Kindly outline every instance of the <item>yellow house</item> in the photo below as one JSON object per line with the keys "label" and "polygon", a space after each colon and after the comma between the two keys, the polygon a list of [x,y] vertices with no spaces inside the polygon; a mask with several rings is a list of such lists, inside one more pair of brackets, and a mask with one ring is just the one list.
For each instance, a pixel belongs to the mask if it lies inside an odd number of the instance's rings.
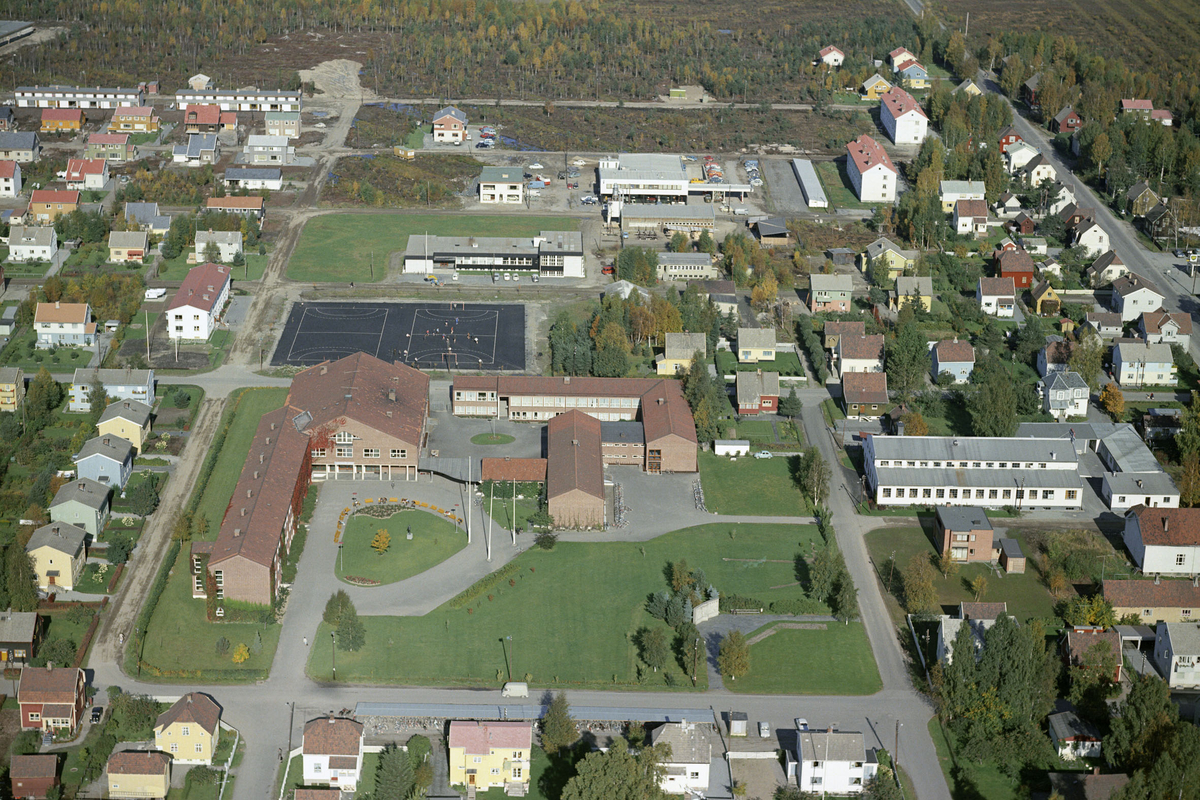
{"label": "yellow house", "polygon": [[1045,305],[1045,312],[1057,314],[1061,306],[1061,299],[1054,288],[1048,281],[1041,281],[1032,291],[1032,296],[1035,306],[1035,310],[1038,315],[1042,315]]}
{"label": "yellow house", "polygon": [[67,133],[80,131],[86,119],[83,111],[76,109],[48,109],[43,110],[41,120],[41,132]]}
{"label": "yellow house", "polygon": [[663,376],[677,375],[685,372],[689,369],[694,356],[698,352],[705,358],[707,353],[707,336],[702,333],[666,333],[665,338],[665,346],[663,355],[658,359],[656,367],[658,375]]}
{"label": "yellow house", "polygon": [[1200,589],[1187,579],[1163,580],[1158,582],[1127,579],[1108,579],[1103,582],[1103,596],[1111,602],[1115,613],[1124,616],[1132,614],[1140,618],[1144,624],[1153,624],[1157,621],[1166,622],[1195,622],[1195,614],[1200,614]]}
{"label": "yellow house", "polygon": [[892,88],[892,84],[888,81],[879,75],[875,74],[868,78],[862,85],[863,93],[864,97],[869,100],[878,101],[888,91]]}
{"label": "yellow house", "polygon": [[51,591],[59,589],[71,591],[80,578],[86,561],[86,530],[68,523],[53,522],[35,530],[25,549],[33,561],[39,589]]}
{"label": "yellow house", "polygon": [[530,764],[532,740],[532,724],[528,722],[493,722],[451,721],[448,739],[450,783],[485,790],[495,787],[518,790],[523,796],[530,782]]}
{"label": "yellow house", "polygon": [[25,395],[24,371],[18,367],[5,367],[0,369],[0,411],[8,411],[13,412],[17,411]]}
{"label": "yellow house", "polygon": [[171,757],[165,753],[156,751],[125,751],[114,753],[110,756],[106,766],[108,797],[132,800],[143,800],[147,798],[165,798],[170,789]]}
{"label": "yellow house", "polygon": [[916,301],[926,311],[931,311],[933,293],[931,277],[927,276],[916,277],[912,276],[901,276],[896,279],[896,288],[895,292],[896,300],[895,306],[897,311]]}
{"label": "yellow house", "polygon": [[98,435],[113,435],[129,441],[140,454],[143,450],[143,444],[150,435],[152,411],[150,406],[135,400],[117,400],[106,407],[97,424]]}
{"label": "yellow house", "polygon": [[119,132],[158,132],[160,125],[160,118],[155,115],[153,107],[144,106],[142,107],[124,107],[116,109],[108,126],[110,131]]}
{"label": "yellow house", "polygon": [[737,354],[739,363],[757,363],[763,361],[775,361],[776,355],[776,335],[773,327],[766,328],[739,328],[737,335]]}
{"label": "yellow house", "polygon": [[219,739],[219,724],[221,709],[210,696],[194,692],[183,696],[157,718],[154,729],[156,747],[170,754],[176,762],[192,764],[211,764]]}
{"label": "yellow house", "polygon": [[869,245],[860,256],[860,268],[865,275],[869,276],[871,264],[875,259],[881,259],[888,265],[888,279],[894,280],[909,270],[915,268],[916,261],[918,254],[916,250],[904,250],[884,236]]}

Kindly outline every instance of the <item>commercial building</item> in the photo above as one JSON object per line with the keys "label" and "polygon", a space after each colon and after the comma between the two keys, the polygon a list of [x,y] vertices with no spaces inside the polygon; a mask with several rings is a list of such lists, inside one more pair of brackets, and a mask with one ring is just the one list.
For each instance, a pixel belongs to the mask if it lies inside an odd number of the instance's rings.
{"label": "commercial building", "polygon": [[610,214],[620,217],[622,229],[633,230],[695,231],[716,229],[715,210],[711,204],[647,204],[615,203],[610,205]]}
{"label": "commercial building", "polygon": [[617,196],[627,202],[654,202],[650,199],[666,202],[686,202],[689,191],[690,178],[683,161],[678,155],[662,154],[623,154],[617,157],[600,158],[598,171],[600,194],[603,198]]}
{"label": "commercial building", "polygon": [[223,111],[231,111],[298,112],[302,110],[302,100],[300,91],[264,90],[239,90],[235,91],[207,89],[179,90],[176,94],[176,102],[181,110],[187,110],[189,106],[210,104],[219,106]]}
{"label": "commercial building", "polygon": [[140,107],[144,106],[144,92],[136,88],[101,88],[56,86],[28,86],[18,87],[15,91],[16,106],[20,108],[71,109]]}
{"label": "commercial building", "polygon": [[425,274],[438,270],[530,272],[549,277],[584,277],[582,233],[575,231],[544,231],[534,237],[454,237],[431,235],[413,235],[409,237],[404,256],[404,273]]}
{"label": "commercial building", "polygon": [[577,409],[570,409],[551,418],[547,426],[547,510],[558,528],[602,529],[607,523],[603,462],[601,453],[602,423],[597,419]]}
{"label": "commercial building", "polygon": [[482,204],[521,204],[524,200],[523,190],[524,186],[521,168],[485,166],[481,171],[479,178],[479,199]]}
{"label": "commercial building", "polygon": [[866,437],[863,446],[867,483],[878,505],[968,505],[995,508],[1011,505],[1064,509],[1082,509],[1082,482],[1078,472],[1078,459],[1072,443],[1060,440],[980,437],[928,437],[871,435]]}
{"label": "commercial building", "polygon": [[658,254],[658,265],[657,274],[660,281],[709,279],[714,280],[720,278],[720,271],[710,255],[702,252],[696,253],[679,253],[666,252]]}
{"label": "commercial building", "polygon": [[859,200],[867,203],[892,203],[895,199],[896,186],[898,179],[898,172],[885,150],[870,136],[864,134],[847,144],[847,169],[852,185]]}

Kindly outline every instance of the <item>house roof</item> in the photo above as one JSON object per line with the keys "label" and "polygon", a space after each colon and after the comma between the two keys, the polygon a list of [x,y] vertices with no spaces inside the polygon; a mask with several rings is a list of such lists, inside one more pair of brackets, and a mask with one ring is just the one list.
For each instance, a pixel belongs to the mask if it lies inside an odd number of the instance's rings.
{"label": "house roof", "polygon": [[80,195],[79,191],[75,190],[62,190],[36,189],[32,191],[30,202],[32,204],[40,203],[55,204],[78,204]]}
{"label": "house roof", "polygon": [[1036,91],[1039,85],[1041,75],[1040,73],[1036,73],[1024,82],[1024,86],[1031,91]]}
{"label": "house roof", "polygon": [[85,367],[79,367],[73,373],[71,383],[75,385],[101,383],[106,385],[135,386],[147,386],[154,381],[154,374],[152,369],[141,370],[116,368],[112,369]]}
{"label": "house roof", "polygon": [[1007,614],[1007,602],[960,602],[959,607],[959,615],[961,619],[970,620],[996,619],[1002,615]]}
{"label": "house roof", "polygon": [[969,341],[955,339],[953,340],[941,340],[934,345],[933,351],[939,363],[975,363],[975,350]]}
{"label": "house roof", "polygon": [[979,289],[981,294],[986,297],[1015,297],[1015,283],[1013,277],[986,277],[979,279]]}
{"label": "house roof", "polygon": [[265,114],[265,121],[270,122],[287,122],[300,120],[300,112],[296,111],[289,112],[287,111],[272,111]]}
{"label": "house roof", "polygon": [[108,405],[101,414],[98,424],[117,419],[127,420],[138,426],[144,426],[152,416],[152,408],[148,405],[136,400],[119,400]]}
{"label": "house roof", "polygon": [[27,666],[22,670],[18,687],[18,700],[22,703],[34,703],[71,704],[75,702],[77,686],[83,671],[77,668],[59,667],[36,668]]}
{"label": "house roof", "polygon": [[1173,115],[1171,111],[1164,109],[1155,109],[1150,112],[1151,119],[1160,120],[1165,120],[1169,121],[1173,120]]}
{"label": "house roof", "polygon": [[1030,175],[1039,167],[1044,165],[1049,166],[1053,170],[1053,166],[1045,156],[1040,152],[1032,158],[1022,167],[1022,171]]}
{"label": "house roof", "polygon": [[846,147],[849,159],[854,163],[860,174],[870,169],[881,165],[892,173],[897,173],[897,169],[884,149],[876,140],[864,133],[853,141],[848,143]]}
{"label": "house roof", "polygon": [[1178,508],[1148,507],[1140,504],[1131,508],[1126,517],[1133,516],[1137,518],[1143,543],[1147,545],[1160,546],[1200,546],[1200,508]]}
{"label": "house roof", "polygon": [[739,327],[737,334],[737,345],[739,349],[745,348],[764,349],[774,349],[776,345],[776,333],[773,327],[763,328],[751,328]]}
{"label": "house roof", "polygon": [[43,110],[41,117],[42,121],[79,121],[83,115],[82,109],[62,109],[48,108]]}
{"label": "house roof", "polygon": [[109,758],[106,767],[106,772],[111,775],[160,775],[166,773],[172,758],[166,753],[158,751],[141,751],[131,750],[113,753]]}
{"label": "house roof", "polygon": [[[876,458],[882,460],[898,459],[909,460],[1043,462],[1053,461],[1075,463],[1079,460],[1069,441],[1046,438],[927,436],[876,436],[872,438]],[[1039,470],[1039,479],[1050,478],[1053,473],[1062,473],[1077,477],[1074,470]],[[971,469],[970,473],[984,473],[988,470]]]}
{"label": "house roof", "polygon": [[[55,228],[48,226],[35,227],[31,226],[14,226],[10,226],[9,246],[51,247],[56,238]],[[15,162],[0,162],[4,163],[15,164]]]}
{"label": "house roof", "polygon": [[148,243],[148,236],[146,232],[142,231],[114,231],[109,234],[109,240],[108,245],[110,248],[127,249],[136,249],[140,248],[145,249]]}
{"label": "house roof", "polygon": [[1104,229],[1094,219],[1090,219],[1083,222],[1077,227],[1076,234],[1076,239],[1079,239],[1094,229],[1100,231],[1101,233],[1105,233]]}
{"label": "house roof", "polygon": [[893,119],[897,119],[901,116],[913,112],[927,120],[927,116],[916,99],[908,92],[902,88],[894,86],[881,96],[881,108],[886,108]]}
{"label": "house roof", "polygon": [[1150,344],[1136,340],[1131,342],[1121,341],[1114,346],[1113,357],[1113,363],[1148,363],[1169,364],[1173,363],[1173,357],[1170,350],[1170,345],[1165,343]]}
{"label": "house roof", "polygon": [[998,260],[999,269],[1001,273],[1015,273],[1034,272],[1034,267],[1031,256],[1025,251],[1021,249],[1010,250],[1006,249],[1000,253]]}
{"label": "house roof", "polygon": [[177,722],[182,723],[196,724],[211,735],[216,732],[220,719],[221,709],[209,695],[198,692],[190,692],[179,699],[166,711],[159,715],[155,723],[155,730],[162,730]]}
{"label": "house roof", "polygon": [[547,425],[547,498],[555,498],[570,492],[579,491],[601,499],[605,498],[604,489],[603,463],[600,455],[601,441],[601,424],[599,420],[576,409],[572,409],[552,418]]}
{"label": "house roof", "polygon": [[1046,384],[1047,389],[1054,390],[1058,389],[1062,390],[1089,389],[1088,384],[1078,373],[1068,370],[1066,371],[1054,371],[1041,380]]}
{"label": "house roof", "polygon": [[87,144],[110,145],[128,145],[129,134],[121,133],[94,133],[88,137]]}
{"label": "house roof", "polygon": [[974,86],[978,90],[979,87],[970,79],[965,79],[952,90],[951,94],[955,94],[968,88],[969,87]]}
{"label": "house roof", "polygon": [[883,335],[876,334],[864,336],[842,336],[839,340],[840,353],[843,359],[867,359],[883,361],[885,344]]}
{"label": "house roof", "polygon": [[436,123],[446,117],[452,117],[465,126],[468,122],[467,117],[464,112],[453,106],[448,106],[437,112],[433,117],[433,122]]}
{"label": "house roof", "polygon": [[1167,635],[1170,639],[1172,655],[1200,655],[1200,624],[1193,622],[1169,622],[1167,623],[1159,623],[1159,630],[1165,624]]}
{"label": "house roof", "polygon": [[155,110],[152,106],[143,106],[139,107],[125,107],[119,108],[114,111],[115,116],[150,118],[154,116]]}
{"label": "house roof", "polygon": [[76,502],[90,508],[98,510],[104,507],[108,500],[110,488],[106,485],[88,478],[78,478],[63,484],[48,507],[53,508],[68,502]]}
{"label": "house roof", "polygon": [[212,209],[256,210],[261,210],[264,206],[264,198],[257,196],[228,196],[219,198],[208,198],[206,202],[206,207]]}
{"label": "house roof", "polygon": [[686,722],[668,722],[649,732],[649,738],[652,745],[667,744],[671,747],[671,756],[666,763],[681,764],[710,764],[712,756],[712,744],[705,731],[697,723]]}
{"label": "house roof", "polygon": [[112,435],[100,435],[87,440],[74,459],[76,463],[92,456],[100,455],[118,462],[122,463],[131,458],[132,452],[132,445],[125,439]]}
{"label": "house roof", "polygon": [[799,731],[797,735],[797,749],[800,754],[800,760],[847,762],[862,762],[866,760],[864,737],[861,732],[838,731]]}
{"label": "house roof", "polygon": [[225,171],[223,177],[225,181],[270,180],[281,180],[283,171],[279,168],[245,167],[228,167]]}
{"label": "house roof", "polygon": [[[23,384],[24,372],[20,367],[0,367],[0,385],[11,385],[16,384],[20,380]],[[4,319],[11,319],[6,310]],[[15,309],[15,307],[10,306],[9,308]]]}
{"label": "house roof", "polygon": [[1087,270],[1090,272],[1100,273],[1112,266],[1124,266],[1123,262],[1115,251],[1109,250],[1101,255],[1093,261]]}
{"label": "house roof", "polygon": [[213,311],[226,283],[231,280],[230,267],[210,262],[190,269],[181,285],[168,305],[167,311],[186,306],[198,308],[208,311]]}
{"label": "house roof", "polygon": [[220,105],[210,104],[200,104],[202,105],[189,104],[185,114],[185,123],[191,123],[209,125],[219,124],[221,113]]}
{"label": "house roof", "polygon": [[0,178],[9,179],[13,179],[19,167],[15,161],[7,160],[2,160],[0,163]]}
{"label": "house roof", "polygon": [[503,481],[542,482],[546,480],[547,464],[546,458],[522,458],[493,457],[482,459],[481,481]]}
{"label": "house roof", "polygon": [[1119,656],[1121,652],[1121,642],[1119,633],[1113,628],[1105,629],[1097,627],[1083,626],[1073,627],[1066,630],[1066,646],[1068,657],[1075,662],[1080,661],[1091,648],[1100,642],[1106,642],[1110,645],[1113,654]]}
{"label": "house roof", "polygon": [[736,375],[736,394],[739,405],[756,405],[760,402],[762,397],[779,397],[780,391],[779,374],[775,372],[747,371],[738,371]]}
{"label": "house roof", "polygon": [[863,82],[862,87],[865,90],[869,89],[876,85],[881,83],[889,87],[893,86],[889,81],[878,74],[874,74]]}
{"label": "house roof", "polygon": [[972,217],[973,218],[982,218],[986,219],[988,215],[988,208],[985,200],[973,200],[958,200],[955,204],[955,214],[960,218]]}
{"label": "house roof", "polygon": [[1071,354],[1073,350],[1073,343],[1060,339],[1047,342],[1043,349],[1045,359],[1048,364],[1065,364],[1069,362]]}
{"label": "house roof", "polygon": [[219,244],[241,244],[242,240],[242,233],[239,231],[213,231],[200,231],[196,233],[196,246],[202,246],[211,242]]}
{"label": "house roof", "polygon": [[1011,559],[1025,558],[1024,554],[1017,539],[1005,537],[1002,537],[995,541],[1006,558]]}
{"label": "house roof", "polygon": [[851,292],[853,288],[853,281],[850,275],[844,275],[834,274],[830,275],[822,274],[814,274],[810,276],[810,287],[813,292],[822,291]]}
{"label": "house roof", "polygon": [[1072,106],[1067,105],[1054,116],[1055,121],[1059,122],[1060,124],[1068,120],[1072,116],[1078,118],[1078,114],[1073,110]]}
{"label": "house roof", "polygon": [[915,75],[919,76],[923,75],[928,76],[926,68],[919,62],[915,60],[909,60],[901,62],[899,73],[907,78]]}
{"label": "house roof", "polygon": [[1130,111],[1134,110],[1143,111],[1153,111],[1153,106],[1152,101],[1145,99],[1121,99],[1121,107],[1123,111]]}
{"label": "house roof", "polygon": [[102,159],[81,159],[73,158],[68,160],[66,180],[73,181],[83,180],[85,175],[102,175],[106,169],[107,162]]}
{"label": "house roof", "polygon": [[10,609],[0,611],[0,643],[32,642],[36,633],[38,617],[37,612],[17,612]]}
{"label": "house roof", "polygon": [[1179,580],[1163,579],[1159,582],[1148,580],[1108,579],[1103,582],[1103,595],[1114,607],[1123,608],[1133,607],[1148,608],[1200,608],[1200,587],[1189,580]]}
{"label": "house roof", "polygon": [[889,53],[889,57],[896,59],[900,56],[906,54],[912,56],[913,54],[905,47],[902,46],[895,49]]}
{"label": "house roof", "polygon": [[1050,734],[1057,741],[1073,740],[1078,741],[1100,741],[1101,735],[1098,729],[1093,725],[1079,718],[1072,710],[1049,715],[1048,719]]}
{"label": "house roof", "polygon": [[828,45],[819,51],[819,56],[823,57],[832,53],[836,53],[844,55],[844,52],[837,47],[833,45]]}
{"label": "house roof", "polygon": [[310,755],[358,756],[362,745],[364,725],[354,720],[330,716],[319,718],[306,723],[303,733],[302,753]]}
{"label": "house roof", "polygon": [[208,133],[189,133],[186,145],[178,145],[173,148],[173,155],[184,155],[188,158],[200,158],[204,152],[216,150],[218,144],[217,135]]}
{"label": "house roof", "polygon": [[1148,192],[1157,198],[1157,194],[1150,189],[1146,181],[1140,181],[1136,183],[1126,192],[1125,197],[1128,200],[1135,200]]}
{"label": "house roof", "polygon": [[1058,297],[1057,292],[1048,280],[1042,280],[1036,285],[1032,291],[1032,296],[1035,301],[1050,296]]}
{"label": "house roof", "polygon": [[707,352],[707,336],[702,333],[666,333],[665,340],[664,357],[668,359],[690,359],[698,351],[703,354]]}
{"label": "house roof", "polygon": [[56,778],[58,757],[54,752],[45,754],[25,755],[13,755],[10,760],[9,777],[13,779],[21,779]]}
{"label": "house roof", "polygon": [[844,401],[849,404],[862,404],[881,405],[888,403],[887,374],[883,372],[848,372],[842,375],[842,390]]}
{"label": "house roof", "polygon": [[479,181],[482,183],[523,183],[523,170],[518,167],[485,166],[480,170]]}
{"label": "house roof", "polygon": [[936,514],[937,521],[942,528],[954,531],[994,530],[984,509],[972,506],[938,506]]}
{"label": "house roof", "polygon": [[532,723],[513,721],[493,721],[485,722],[454,720],[449,723],[448,748],[464,748],[467,755],[488,755],[492,749],[504,750],[523,749],[530,749],[532,745]]}
{"label": "house roof", "polygon": [[855,336],[865,336],[865,322],[852,320],[830,320],[825,322],[823,331],[825,336],[836,335]]}
{"label": "house roof", "polygon": [[931,276],[901,276],[896,279],[896,293],[898,297],[902,297],[914,295],[921,297],[931,297],[933,293],[932,280]]}
{"label": "house roof", "polygon": [[906,250],[885,237],[881,237],[866,247],[865,254],[868,259],[873,259],[878,257],[885,252],[890,251],[894,252],[910,260],[915,259],[918,254],[917,250]]}
{"label": "house roof", "polygon": [[32,150],[36,147],[38,140],[36,133],[32,132],[13,132],[0,132],[0,150]]}
{"label": "house roof", "polygon": [[65,522],[51,522],[35,530],[26,546],[26,552],[32,553],[44,547],[48,547],[72,557],[79,553],[84,547],[88,534],[87,530]]}
{"label": "house roof", "polygon": [[1190,335],[1192,331],[1192,322],[1190,314],[1182,312],[1176,313],[1169,313],[1161,310],[1151,312],[1143,312],[1140,322],[1147,334],[1154,334],[1161,333],[1163,327],[1169,323],[1174,323],[1180,335]]}

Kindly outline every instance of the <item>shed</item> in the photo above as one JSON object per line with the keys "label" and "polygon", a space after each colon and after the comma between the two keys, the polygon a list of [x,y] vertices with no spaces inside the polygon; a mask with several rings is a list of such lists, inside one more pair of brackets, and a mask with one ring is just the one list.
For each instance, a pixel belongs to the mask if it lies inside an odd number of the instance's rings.
{"label": "shed", "polygon": [[744,712],[735,712],[731,711],[729,714],[729,735],[732,737],[736,736],[740,737],[744,737],[748,735],[748,715]]}
{"label": "shed", "polygon": [[1021,574],[1025,572],[1026,566],[1026,558],[1017,539],[1011,538],[999,538],[998,543],[1000,551],[1000,565],[1008,574]]}
{"label": "shed", "polygon": [[748,455],[750,448],[750,444],[749,440],[714,440],[714,454],[721,456],[739,456]]}

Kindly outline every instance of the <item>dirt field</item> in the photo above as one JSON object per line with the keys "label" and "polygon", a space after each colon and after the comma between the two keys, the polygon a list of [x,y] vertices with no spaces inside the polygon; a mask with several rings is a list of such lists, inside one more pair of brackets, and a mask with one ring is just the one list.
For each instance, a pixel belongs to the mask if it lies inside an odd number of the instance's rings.
{"label": "dirt field", "polygon": [[467,156],[418,155],[412,162],[384,152],[370,157],[345,156],[339,159],[330,170],[331,174],[321,192],[321,202],[339,206],[371,206],[383,208],[433,207],[457,207],[460,203],[458,194],[467,188],[478,174],[482,164]]}

